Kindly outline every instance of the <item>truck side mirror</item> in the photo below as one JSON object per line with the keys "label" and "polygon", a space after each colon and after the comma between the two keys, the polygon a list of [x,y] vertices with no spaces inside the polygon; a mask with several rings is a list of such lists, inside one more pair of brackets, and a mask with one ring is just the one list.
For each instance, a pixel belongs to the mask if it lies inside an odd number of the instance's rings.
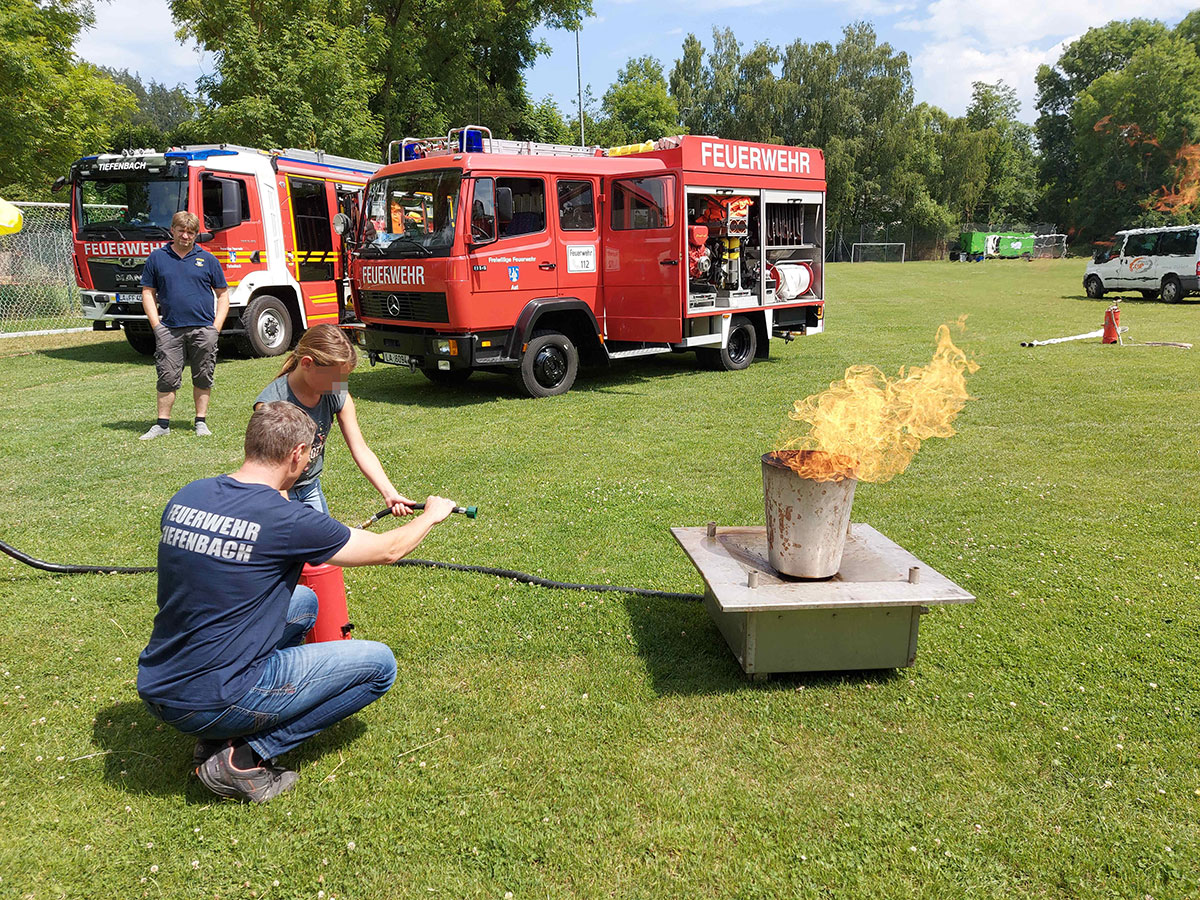
{"label": "truck side mirror", "polygon": [[203,244],[213,240],[214,236],[211,232],[200,232],[196,238],[196,243]]}
{"label": "truck side mirror", "polygon": [[61,176],[56,178],[51,187],[51,191],[55,193],[59,192],[66,184],[67,180],[65,176]]}
{"label": "truck side mirror", "polygon": [[334,232],[339,235],[343,235],[349,230],[351,222],[350,218],[344,213],[339,212],[333,218],[332,223]]}
{"label": "truck side mirror", "polygon": [[238,181],[228,180],[221,180],[222,196],[222,227],[229,228],[240,225],[243,221],[239,185]]}

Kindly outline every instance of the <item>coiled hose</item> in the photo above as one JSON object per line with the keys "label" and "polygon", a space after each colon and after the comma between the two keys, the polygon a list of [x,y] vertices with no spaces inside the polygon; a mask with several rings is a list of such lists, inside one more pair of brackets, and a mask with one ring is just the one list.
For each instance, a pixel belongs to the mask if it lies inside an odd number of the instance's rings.
{"label": "coiled hose", "polygon": [[[393,564],[398,567],[408,566],[430,568],[489,575],[541,587],[589,592],[614,592],[652,598],[692,601],[704,600],[701,595],[612,585],[582,584],[556,581],[513,570],[419,559],[402,559]],[[157,572],[155,567],[108,566],[62,564],[50,563],[31,557],[0,540],[0,550],[20,562],[40,570],[58,574],[147,574]]]}

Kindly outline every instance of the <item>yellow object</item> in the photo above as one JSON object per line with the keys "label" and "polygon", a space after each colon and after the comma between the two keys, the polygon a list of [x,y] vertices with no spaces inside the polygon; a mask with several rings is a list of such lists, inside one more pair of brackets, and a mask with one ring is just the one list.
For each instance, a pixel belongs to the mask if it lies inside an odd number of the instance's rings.
{"label": "yellow object", "polygon": [[23,223],[23,214],[21,210],[13,204],[0,199],[0,234],[14,234],[21,230]]}
{"label": "yellow object", "polygon": [[649,152],[654,150],[654,141],[648,140],[640,143],[624,145],[608,148],[607,155],[611,157],[622,156],[645,152]]}

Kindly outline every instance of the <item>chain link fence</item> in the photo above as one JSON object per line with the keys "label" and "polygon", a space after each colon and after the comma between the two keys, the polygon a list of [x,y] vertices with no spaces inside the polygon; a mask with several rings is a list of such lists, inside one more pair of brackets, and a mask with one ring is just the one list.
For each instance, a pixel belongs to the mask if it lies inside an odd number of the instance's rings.
{"label": "chain link fence", "polygon": [[0,236],[0,337],[90,329],[90,323],[82,317],[72,258],[72,244],[68,205],[64,203],[43,203],[21,202],[15,204],[23,213],[23,228],[15,234]]}

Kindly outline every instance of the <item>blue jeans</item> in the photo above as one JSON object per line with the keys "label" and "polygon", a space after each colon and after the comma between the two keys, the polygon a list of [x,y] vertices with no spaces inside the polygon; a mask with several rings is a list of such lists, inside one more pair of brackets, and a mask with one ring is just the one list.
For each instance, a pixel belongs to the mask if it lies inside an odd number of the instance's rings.
{"label": "blue jeans", "polygon": [[329,514],[328,504],[321,488],[319,477],[312,482],[299,488],[289,489],[288,496],[290,500],[301,502],[327,515]]}
{"label": "blue jeans", "polygon": [[397,663],[386,644],[365,640],[345,640],[303,644],[304,637],[316,621],[317,601],[316,593],[301,584],[293,594],[282,639],[262,669],[258,683],[239,700],[225,709],[198,711],[145,702],[152,715],[185,734],[204,739],[244,738],[261,758],[268,759],[282,755],[329,726],[357,712],[386,693],[395,681]]}

